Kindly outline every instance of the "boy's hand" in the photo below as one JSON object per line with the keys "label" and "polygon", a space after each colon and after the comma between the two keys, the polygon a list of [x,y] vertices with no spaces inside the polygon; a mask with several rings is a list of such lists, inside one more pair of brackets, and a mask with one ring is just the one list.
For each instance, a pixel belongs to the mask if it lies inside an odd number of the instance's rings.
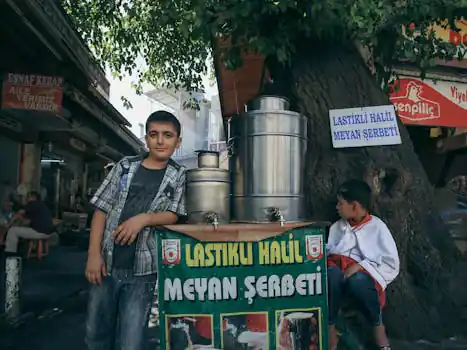
{"label": "boy's hand", "polygon": [[88,281],[93,284],[101,285],[102,281],[102,277],[107,275],[106,269],[104,261],[100,252],[95,253],[89,253],[87,261],[85,274]]}
{"label": "boy's hand", "polygon": [[353,275],[358,272],[362,270],[362,267],[358,264],[354,264],[350,266],[344,271],[344,277],[347,278],[351,277]]}
{"label": "boy's hand", "polygon": [[127,220],[120,225],[113,233],[113,237],[116,243],[123,245],[127,244],[128,245],[132,244],[135,240],[139,232],[146,226],[147,218],[146,214],[140,214]]}

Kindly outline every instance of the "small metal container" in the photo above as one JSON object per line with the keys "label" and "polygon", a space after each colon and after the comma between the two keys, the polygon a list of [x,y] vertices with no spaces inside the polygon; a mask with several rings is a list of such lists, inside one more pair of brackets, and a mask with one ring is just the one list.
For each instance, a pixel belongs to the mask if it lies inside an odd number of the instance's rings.
{"label": "small metal container", "polygon": [[194,151],[198,154],[198,168],[219,168],[219,152],[207,150],[196,150],[198,151]]}
{"label": "small metal container", "polygon": [[188,223],[195,224],[205,223],[209,221],[209,216],[216,215],[218,223],[224,224],[230,222],[230,190],[229,171],[218,168],[196,168],[187,170],[186,175],[186,204],[188,215]]}
{"label": "small metal container", "polygon": [[230,220],[230,179],[228,170],[219,169],[219,152],[206,150],[198,150],[198,168],[186,170],[186,203],[188,215],[188,223],[195,224],[200,224],[210,222],[216,225],[219,223],[228,223]]}

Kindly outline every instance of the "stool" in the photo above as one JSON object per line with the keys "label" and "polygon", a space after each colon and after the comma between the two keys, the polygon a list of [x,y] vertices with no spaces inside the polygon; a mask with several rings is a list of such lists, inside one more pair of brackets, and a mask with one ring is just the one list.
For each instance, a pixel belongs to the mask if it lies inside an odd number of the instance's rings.
{"label": "stool", "polygon": [[30,239],[28,244],[27,259],[29,259],[33,257],[37,257],[39,260],[43,257],[48,255],[49,253],[49,242],[48,238],[46,239],[39,239],[41,240],[34,239]]}

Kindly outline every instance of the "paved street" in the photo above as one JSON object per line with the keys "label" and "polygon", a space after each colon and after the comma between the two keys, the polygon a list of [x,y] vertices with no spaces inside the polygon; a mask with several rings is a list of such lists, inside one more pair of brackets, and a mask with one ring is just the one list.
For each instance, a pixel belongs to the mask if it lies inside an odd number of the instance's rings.
{"label": "paved street", "polygon": [[[84,328],[86,308],[87,293],[81,293],[80,295],[68,301],[59,308],[50,310],[42,314],[39,318],[28,323],[18,329],[14,330],[0,332],[1,346],[1,350],[28,350],[32,349],[39,350],[85,350],[84,337],[85,328]],[[158,349],[155,338],[156,334],[156,328],[152,328],[150,334],[150,340],[147,350],[154,350]]]}
{"label": "paved street", "polygon": [[[83,291],[78,293],[78,289],[85,290],[86,284],[83,280],[82,273],[84,262],[84,253],[74,248],[66,247],[60,248],[53,248],[51,255],[42,261],[25,261],[25,270],[23,274],[23,304],[26,312],[33,312],[35,316],[18,329],[0,329],[0,350],[85,350],[84,339],[84,325],[86,313],[87,293]],[[467,341],[460,339],[447,340],[441,344],[430,344],[426,342],[411,343],[394,341],[393,350],[467,350]],[[153,327],[150,333],[150,342],[146,350],[157,350],[157,328]],[[467,264],[463,264],[459,269],[459,281],[467,281]],[[466,298],[463,285],[454,284],[452,290],[462,294]]]}
{"label": "paved street", "polygon": [[[32,320],[20,328],[15,330],[0,330],[1,350],[86,350],[84,342],[84,328],[87,294],[81,292],[79,295],[67,301],[58,308],[44,312],[38,319]],[[413,343],[398,341],[393,341],[393,350],[467,350],[467,341],[450,339],[440,344],[431,344],[427,342],[421,341]],[[146,350],[159,350],[157,343],[157,328],[152,328],[150,332],[150,341]]]}
{"label": "paved street", "polygon": [[[21,302],[21,311],[24,316],[25,323],[18,328],[3,328],[0,322],[0,350],[24,350],[28,349],[47,350],[85,350],[84,340],[87,299],[87,284],[83,273],[86,255],[86,251],[72,246],[51,247],[50,255],[41,261],[36,259],[28,260],[23,258],[23,266],[20,298]],[[158,348],[155,343],[157,335],[157,328],[152,327],[150,334],[151,341],[148,349],[154,350]],[[152,314],[150,325],[157,318]],[[0,259],[4,258],[0,251]],[[1,280],[5,277],[0,273]]]}
{"label": "paved street", "polygon": [[75,298],[59,308],[46,311],[37,318],[29,322],[17,329],[6,332],[1,332],[0,337],[2,340],[2,349],[9,350],[35,349],[40,350],[53,350],[57,349],[77,350],[81,350],[85,349],[83,340],[86,303],[86,294],[81,294]]}

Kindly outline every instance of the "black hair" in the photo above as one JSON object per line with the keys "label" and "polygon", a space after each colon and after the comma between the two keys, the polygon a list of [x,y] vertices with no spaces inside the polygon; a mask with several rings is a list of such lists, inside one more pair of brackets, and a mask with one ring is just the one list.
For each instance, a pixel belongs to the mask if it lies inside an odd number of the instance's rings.
{"label": "black hair", "polygon": [[145,127],[146,133],[148,132],[150,127],[150,123],[155,122],[164,122],[171,123],[174,127],[178,137],[181,133],[181,125],[178,119],[171,113],[167,111],[161,110],[160,110],[150,114],[146,121]]}
{"label": "black hair", "polygon": [[365,181],[359,180],[349,180],[342,184],[338,189],[337,196],[343,199],[348,202],[356,202],[360,204],[364,209],[369,210],[371,206],[372,192],[370,187]]}
{"label": "black hair", "polygon": [[36,198],[36,200],[41,200],[41,196],[39,192],[37,191],[33,191],[29,192],[28,196],[30,196]]}

